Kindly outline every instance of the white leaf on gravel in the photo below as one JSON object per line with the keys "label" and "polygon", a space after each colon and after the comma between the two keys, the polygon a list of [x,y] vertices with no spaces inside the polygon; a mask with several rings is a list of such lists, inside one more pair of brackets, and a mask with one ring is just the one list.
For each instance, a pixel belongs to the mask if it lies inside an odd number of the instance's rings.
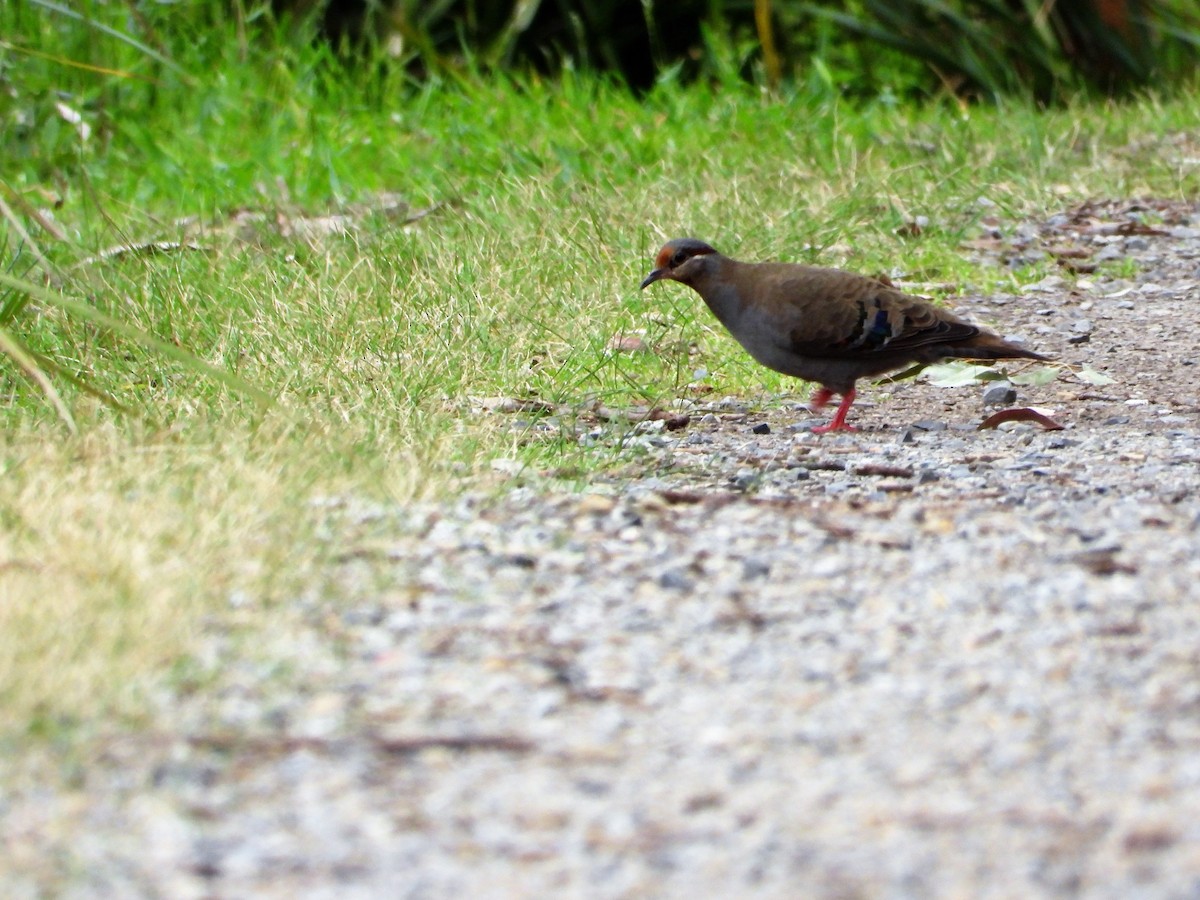
{"label": "white leaf on gravel", "polygon": [[[929,383],[939,387],[956,387],[982,383],[986,380],[994,380],[995,374],[991,367],[962,363],[949,363],[932,365],[926,368],[924,374]],[[991,373],[992,379],[984,376]]]}
{"label": "white leaf on gravel", "polygon": [[1009,379],[1013,384],[1027,386],[1042,386],[1051,383],[1057,378],[1058,370],[1050,367],[1040,367],[1013,375]]}
{"label": "white leaf on gravel", "polygon": [[1086,366],[1076,373],[1079,379],[1087,384],[1096,385],[1106,385],[1114,383],[1115,379]]}

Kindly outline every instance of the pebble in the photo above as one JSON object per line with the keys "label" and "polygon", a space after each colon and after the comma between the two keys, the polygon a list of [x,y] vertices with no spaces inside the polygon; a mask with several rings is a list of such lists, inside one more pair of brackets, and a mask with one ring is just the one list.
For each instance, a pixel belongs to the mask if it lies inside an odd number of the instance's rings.
{"label": "pebble", "polygon": [[1017,391],[1010,382],[1006,381],[992,382],[983,390],[982,401],[985,405],[1011,405],[1017,401]]}
{"label": "pebble", "polygon": [[746,491],[753,487],[758,483],[760,476],[758,472],[754,470],[741,470],[731,478],[731,482],[736,489],[742,491]]}

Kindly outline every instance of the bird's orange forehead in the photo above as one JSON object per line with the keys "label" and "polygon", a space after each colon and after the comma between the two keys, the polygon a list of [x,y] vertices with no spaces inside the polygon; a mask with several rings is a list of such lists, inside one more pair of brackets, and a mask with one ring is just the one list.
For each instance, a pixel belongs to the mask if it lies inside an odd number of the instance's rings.
{"label": "bird's orange forehead", "polygon": [[673,248],[669,245],[665,245],[659,252],[656,257],[654,264],[655,268],[669,268],[671,258],[673,254]]}

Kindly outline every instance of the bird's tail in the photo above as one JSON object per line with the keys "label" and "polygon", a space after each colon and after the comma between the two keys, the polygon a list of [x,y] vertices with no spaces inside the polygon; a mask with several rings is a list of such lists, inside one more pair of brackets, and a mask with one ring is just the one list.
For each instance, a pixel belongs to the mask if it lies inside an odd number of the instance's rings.
{"label": "bird's tail", "polygon": [[952,351],[955,356],[967,359],[993,360],[1002,359],[1028,359],[1048,361],[1050,358],[1005,340],[997,335],[986,332],[981,332],[969,340],[957,344]]}

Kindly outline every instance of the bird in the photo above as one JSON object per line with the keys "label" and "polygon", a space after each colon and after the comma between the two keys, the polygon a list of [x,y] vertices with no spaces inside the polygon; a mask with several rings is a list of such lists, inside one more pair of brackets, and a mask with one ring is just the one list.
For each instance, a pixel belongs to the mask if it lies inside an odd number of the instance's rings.
{"label": "bird", "polygon": [[859,378],[880,375],[914,363],[926,364],[949,358],[985,360],[1012,359],[1048,360],[1046,356],[1027,350],[922,299],[904,293],[882,280],[834,268],[775,262],[750,263],[728,258],[700,239],[682,238],[668,241],[658,253],[652,270],[641,283],[640,290],[658,281],[677,281],[695,290],[718,320],[757,362],[775,371],[817,384],[809,408],[820,412],[835,394],[842,397],[831,423],[812,429],[816,434],[855,429],[845,418],[856,397],[855,383]]}

